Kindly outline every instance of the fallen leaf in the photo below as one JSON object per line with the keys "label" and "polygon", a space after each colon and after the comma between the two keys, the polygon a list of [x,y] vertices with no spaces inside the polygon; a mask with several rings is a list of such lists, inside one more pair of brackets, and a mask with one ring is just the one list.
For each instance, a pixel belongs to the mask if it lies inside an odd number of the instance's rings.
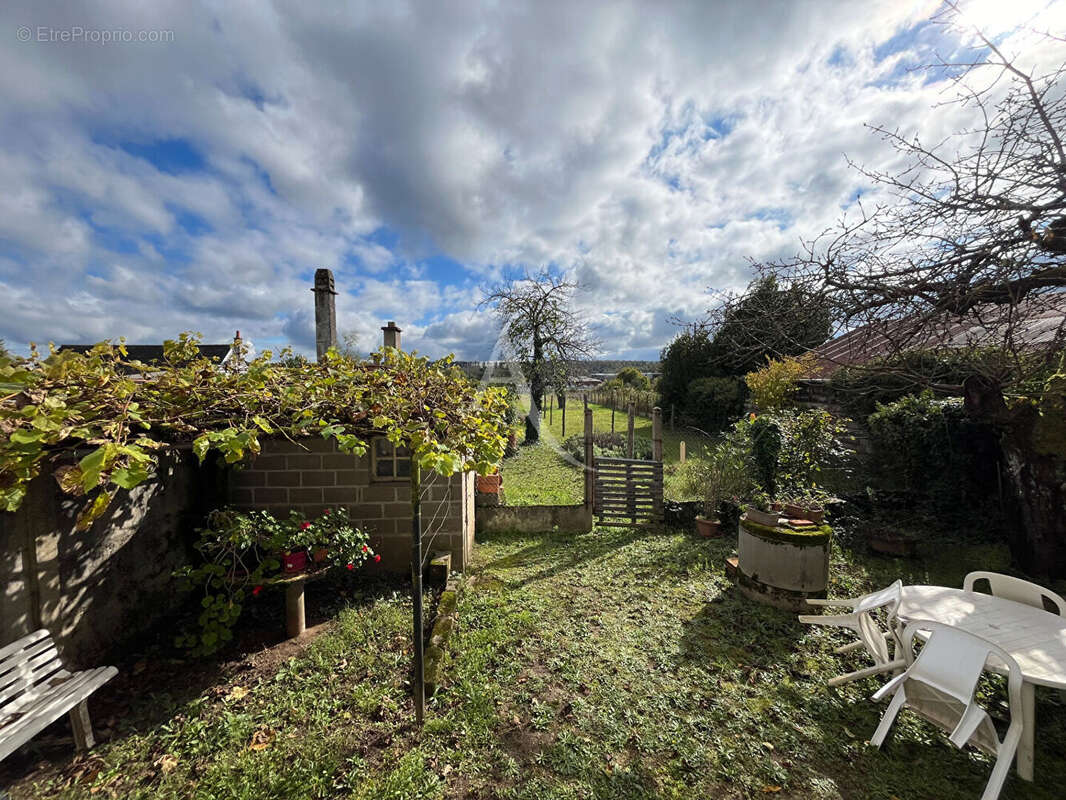
{"label": "fallen leaf", "polygon": [[764,793],[779,793],[783,788],[779,785],[772,785],[770,786],[766,786],[762,789]]}
{"label": "fallen leaf", "polygon": [[226,697],[227,700],[234,701],[238,701],[247,696],[251,692],[248,688],[238,685],[239,686],[234,686]]}
{"label": "fallen leaf", "polygon": [[276,732],[272,728],[266,727],[262,727],[254,732],[249,746],[249,750],[258,751],[266,749],[272,744],[276,736]]}
{"label": "fallen leaf", "polygon": [[179,763],[178,759],[174,756],[168,754],[164,755],[154,762],[164,774],[169,773],[175,769]]}

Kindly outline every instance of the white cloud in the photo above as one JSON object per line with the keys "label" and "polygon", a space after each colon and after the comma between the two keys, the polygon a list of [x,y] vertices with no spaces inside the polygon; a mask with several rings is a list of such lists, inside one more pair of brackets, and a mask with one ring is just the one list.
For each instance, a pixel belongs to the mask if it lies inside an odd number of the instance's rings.
{"label": "white cloud", "polygon": [[[362,3],[337,7],[291,2],[139,5],[98,0],[74,9],[27,1],[4,5],[0,30],[87,28],[173,30],[170,44],[7,43],[0,52],[0,279],[6,287],[0,335],[12,343],[122,335],[150,342],[192,327],[225,341],[238,326],[246,336],[309,346],[310,275],[319,266],[337,273],[340,326],[358,332],[365,348],[378,343],[383,322],[397,319],[407,341],[427,352],[480,353],[492,318],[475,310],[479,283],[498,279],[502,266],[557,264],[586,286],[578,304],[597,328],[608,354],[653,355],[670,336],[669,316],[698,316],[709,305],[708,289],[737,289],[749,280],[748,260],[786,255],[833,220],[864,184],[843,159],[890,166],[892,155],[862,124],[885,122],[934,140],[960,127],[959,114],[935,108],[944,87],[901,67],[930,59],[932,46],[956,47],[957,39],[928,27],[900,40],[902,51],[879,60],[876,48],[937,10],[936,1],[692,3]],[[184,141],[203,156],[203,169],[167,174],[117,144]],[[982,1],[978,11],[1003,32],[1011,20],[1006,6]],[[416,263],[438,253],[463,263],[465,273]],[[1032,57],[1044,63],[1062,59],[1061,45],[1045,44]],[[1045,28],[1064,24],[1062,7],[1045,12],[1034,2]],[[1003,45],[1022,48],[1016,34]]]}

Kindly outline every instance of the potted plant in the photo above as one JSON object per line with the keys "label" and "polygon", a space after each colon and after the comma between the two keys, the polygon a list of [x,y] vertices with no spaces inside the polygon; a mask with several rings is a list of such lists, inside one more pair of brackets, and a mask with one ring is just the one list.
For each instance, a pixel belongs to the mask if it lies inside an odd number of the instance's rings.
{"label": "potted plant", "polygon": [[292,510],[288,522],[284,525],[275,542],[281,549],[282,571],[287,574],[297,574],[306,570],[308,565],[308,551],[318,546],[320,533],[313,522],[306,519],[300,512]]}
{"label": "potted plant", "polygon": [[332,566],[338,566],[353,570],[369,559],[380,561],[380,557],[369,547],[369,537],[367,531],[354,525],[347,510],[343,507],[326,511],[316,522],[320,540],[328,544],[327,553],[324,559]]}
{"label": "potted plant", "polygon": [[817,524],[823,523],[825,518],[824,503],[828,496],[823,492],[814,487],[803,492],[794,494],[785,502],[783,510],[784,514],[791,519],[802,519]]}
{"label": "potted plant", "polygon": [[750,483],[743,451],[728,443],[721,443],[703,459],[694,460],[684,475],[682,488],[686,493],[698,495],[702,506],[702,515],[695,518],[697,533],[706,538],[720,535],[723,522],[731,517],[724,507],[728,501],[746,491]]}
{"label": "potted plant", "polygon": [[493,474],[483,476],[478,474],[477,479],[477,491],[484,494],[498,494],[502,485],[502,476],[497,468]]}
{"label": "potted plant", "polygon": [[759,490],[752,493],[746,511],[746,518],[755,524],[771,527],[777,527],[781,515],[772,509],[772,500],[766,492]]}

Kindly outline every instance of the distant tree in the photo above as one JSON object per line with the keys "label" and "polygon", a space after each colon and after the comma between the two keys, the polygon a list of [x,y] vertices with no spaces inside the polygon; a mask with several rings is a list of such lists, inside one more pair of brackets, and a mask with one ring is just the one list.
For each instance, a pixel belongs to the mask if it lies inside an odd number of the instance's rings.
{"label": "distant tree", "polygon": [[337,349],[340,355],[356,360],[360,359],[359,342],[359,337],[357,332],[353,330],[349,330],[341,333],[341,342]]}
{"label": "distant tree", "polygon": [[829,337],[831,330],[829,303],[822,293],[809,290],[801,283],[782,283],[773,275],[766,275],[753,281],[743,293],[727,297],[711,315],[710,326],[713,333],[711,361],[718,375],[739,377],[763,367],[767,360],[799,355],[824,343]]}
{"label": "distant tree", "polygon": [[668,410],[671,406],[679,410],[685,409],[688,388],[694,381],[716,375],[716,368],[713,361],[714,351],[709,330],[705,325],[697,323],[690,326],[677,335],[661,353],[661,376],[659,380],[659,389],[663,408]]}
{"label": "distant tree", "polygon": [[622,369],[617,373],[616,378],[622,385],[639,390],[648,390],[650,387],[650,379],[635,367],[627,367]]}
{"label": "distant tree", "polygon": [[520,280],[508,282],[487,290],[481,305],[493,308],[504,327],[504,334],[521,362],[530,387],[531,396],[530,409],[526,419],[526,442],[531,443],[539,440],[540,414],[547,389],[557,390],[565,386],[569,373],[569,362],[590,357],[598,348],[585,322],[572,308],[573,294],[578,285],[546,270],[532,276],[528,274]]}

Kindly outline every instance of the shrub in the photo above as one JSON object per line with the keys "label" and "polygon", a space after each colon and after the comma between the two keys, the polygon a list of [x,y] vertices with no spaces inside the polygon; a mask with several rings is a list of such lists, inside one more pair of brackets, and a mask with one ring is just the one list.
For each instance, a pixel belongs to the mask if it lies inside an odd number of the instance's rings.
{"label": "shrub", "polygon": [[[593,432],[593,456],[607,458],[627,458],[627,434],[606,432],[598,433]],[[579,462],[584,463],[584,434],[567,437],[562,446],[565,452]],[[650,439],[643,437],[634,437],[634,459],[652,459],[653,445]]]}
{"label": "shrub", "polygon": [[750,476],[747,453],[734,442],[724,441],[710,450],[705,457],[690,460],[681,465],[677,473],[677,485],[684,496],[697,497],[702,501],[704,514],[710,517],[717,516],[721,519],[730,515],[722,506],[729,504],[736,504],[750,492],[752,480]]}
{"label": "shrub", "polygon": [[[996,376],[1002,381],[1007,379],[1012,369],[1010,355],[993,349],[973,349],[953,348],[944,350],[913,350],[873,360],[862,366],[842,367],[834,372],[829,380],[829,386],[837,402],[854,418],[865,418],[876,411],[878,404],[888,404],[919,391],[924,387],[940,384],[961,386],[964,379],[973,374]],[[1026,367],[1025,372],[1033,371]],[[1032,358],[1024,355],[1020,358]]]}
{"label": "shrub", "polygon": [[191,588],[199,588],[203,594],[198,622],[199,630],[184,633],[177,638],[177,645],[189,648],[197,655],[211,654],[232,639],[232,629],[238,620],[248,595],[258,595],[264,584],[277,573],[281,563],[280,554],[294,550],[326,548],[329,565],[354,569],[371,557],[378,558],[369,548],[367,532],[353,525],[345,508],[330,509],[314,520],[293,509],[286,520],[280,520],[267,511],[240,512],[230,509],[215,510],[208,515],[206,527],[197,530],[199,537],[194,547],[201,563],[180,568],[173,573]]}
{"label": "shrub", "polygon": [[957,398],[935,399],[930,392],[919,395],[909,395],[887,405],[879,405],[868,421],[873,449],[872,476],[880,488],[906,492],[929,512],[959,518],[973,515],[973,509],[984,507],[989,499],[998,496],[997,466],[1000,455],[997,437],[989,425],[972,419],[964,412],[962,400]]}
{"label": "shrub", "polygon": [[746,455],[753,480],[763,490],[772,495],[816,499],[826,493],[821,478],[826,471],[848,474],[854,452],[847,434],[847,421],[822,410],[780,411],[773,414],[752,415],[737,422],[726,436],[726,441],[741,449]]}
{"label": "shrub", "polygon": [[744,380],[756,408],[762,411],[772,411],[785,407],[798,389],[798,380],[812,372],[816,360],[813,353],[807,353],[797,358],[768,359],[766,366],[745,376]]}
{"label": "shrub", "polygon": [[687,389],[683,416],[689,424],[709,433],[720,431],[743,413],[746,393],[743,381],[734,377],[708,377],[693,381]]}

